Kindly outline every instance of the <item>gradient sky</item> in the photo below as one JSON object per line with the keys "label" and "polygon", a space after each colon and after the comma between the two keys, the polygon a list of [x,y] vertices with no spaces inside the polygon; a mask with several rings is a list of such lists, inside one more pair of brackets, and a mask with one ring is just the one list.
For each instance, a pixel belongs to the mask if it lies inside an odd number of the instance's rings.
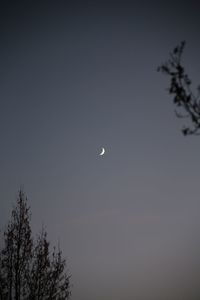
{"label": "gradient sky", "polygon": [[[198,1],[157,2],[151,1],[114,2],[92,1],[39,1],[29,1],[1,1],[0,14],[0,197],[0,226],[7,222],[19,188],[22,184],[32,210],[32,225],[35,233],[45,224],[52,245],[59,241],[66,257],[73,284],[72,300],[188,300],[200,298],[199,278],[200,274],[200,231],[199,165],[200,137],[185,137],[180,133],[184,121],[176,119],[171,99],[166,91],[168,79],[156,71],[157,66],[168,58],[168,52],[182,40],[187,42],[184,54],[185,65],[194,83],[194,88],[200,81],[200,22]],[[106,148],[106,153],[102,158],[98,155],[102,146]]]}

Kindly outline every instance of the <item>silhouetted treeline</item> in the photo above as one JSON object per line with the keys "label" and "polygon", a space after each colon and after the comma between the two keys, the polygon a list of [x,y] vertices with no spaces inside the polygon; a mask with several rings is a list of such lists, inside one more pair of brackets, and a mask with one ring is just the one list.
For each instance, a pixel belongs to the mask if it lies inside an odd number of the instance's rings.
{"label": "silhouetted treeline", "polygon": [[30,224],[30,209],[27,205],[27,199],[21,189],[19,193],[16,207],[12,210],[11,218],[3,235],[0,252],[0,299],[3,300],[59,300],[69,299],[71,294],[70,287],[69,276],[66,271],[66,261],[62,257],[62,253],[60,249],[53,248],[51,253],[47,238],[47,234],[43,229],[36,239],[36,240],[33,239]]}

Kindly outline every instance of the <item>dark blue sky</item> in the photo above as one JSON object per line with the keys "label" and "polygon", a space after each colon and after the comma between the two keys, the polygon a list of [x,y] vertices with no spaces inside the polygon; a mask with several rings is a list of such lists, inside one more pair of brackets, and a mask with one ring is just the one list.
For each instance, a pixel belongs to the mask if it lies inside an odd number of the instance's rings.
{"label": "dark blue sky", "polygon": [[[93,1],[42,1],[38,4],[34,1],[2,1],[0,12],[0,133],[1,140],[0,155],[0,226],[7,221],[19,187],[23,185],[32,209],[32,224],[36,232],[45,224],[52,244],[60,241],[63,252],[67,257],[69,269],[72,275],[73,291],[72,300],[128,300],[165,299],[180,300],[191,299],[200,294],[199,286],[200,266],[200,237],[199,161],[200,137],[182,137],[181,130],[183,123],[174,116],[172,101],[166,92],[167,78],[156,72],[157,66],[167,58],[169,51],[183,39],[187,41],[184,57],[186,67],[194,83],[194,88],[200,81],[200,42],[199,38],[200,24],[199,13],[200,5],[195,1],[157,3],[152,1],[113,2]],[[101,146],[106,148],[106,155],[99,157]]]}

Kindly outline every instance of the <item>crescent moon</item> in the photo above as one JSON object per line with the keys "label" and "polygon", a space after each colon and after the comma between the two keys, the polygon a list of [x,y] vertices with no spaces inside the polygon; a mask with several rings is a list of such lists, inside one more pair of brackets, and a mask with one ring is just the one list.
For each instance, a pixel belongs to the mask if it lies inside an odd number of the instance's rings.
{"label": "crescent moon", "polygon": [[102,152],[98,155],[103,156],[105,152],[105,148],[102,147],[101,151]]}

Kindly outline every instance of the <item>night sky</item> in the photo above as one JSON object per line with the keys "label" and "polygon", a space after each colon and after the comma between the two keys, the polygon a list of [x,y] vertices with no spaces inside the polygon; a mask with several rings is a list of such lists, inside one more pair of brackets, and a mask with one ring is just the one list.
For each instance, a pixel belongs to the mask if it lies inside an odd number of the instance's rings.
{"label": "night sky", "polygon": [[[200,82],[200,4],[196,1],[159,2],[147,1],[118,2],[88,1],[31,1],[0,1],[0,205],[0,227],[4,226],[8,220],[20,186],[24,188],[31,206],[33,231],[38,232],[44,224],[52,245],[59,242],[66,258],[69,271],[72,275],[72,300],[195,300],[200,298],[200,227],[199,166],[200,136],[184,137],[181,132],[184,120],[175,118],[172,100],[166,91],[169,79],[156,71],[157,67],[168,58],[168,53],[181,41],[185,39],[184,64],[195,86]],[[101,147],[105,147],[106,153],[100,158]]]}

